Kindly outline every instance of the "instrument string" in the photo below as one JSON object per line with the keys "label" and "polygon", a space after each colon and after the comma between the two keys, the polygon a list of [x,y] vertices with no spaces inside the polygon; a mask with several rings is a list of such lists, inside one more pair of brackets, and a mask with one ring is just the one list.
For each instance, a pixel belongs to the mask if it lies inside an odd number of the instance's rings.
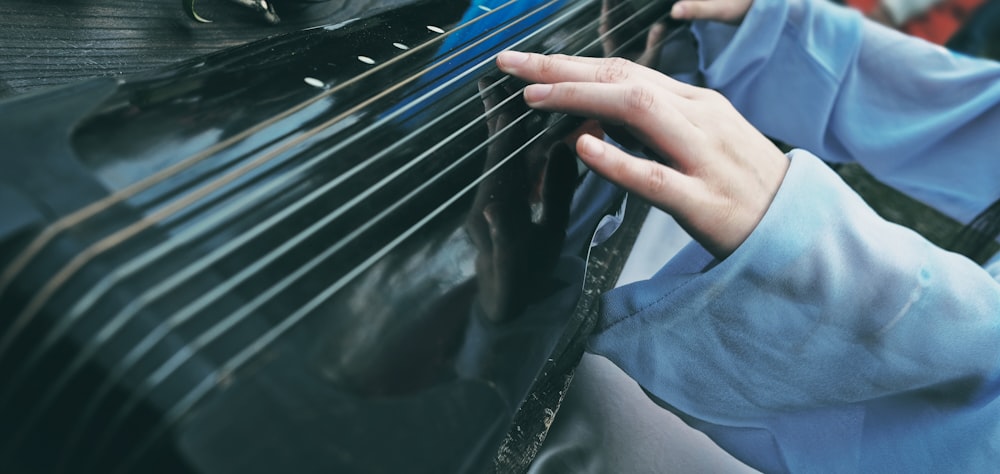
{"label": "instrument string", "polygon": [[[115,366],[83,412],[78,432],[87,424],[104,397],[132,367],[146,355],[147,351],[169,334],[171,330],[183,324],[242,283],[324,228],[347,211],[349,207],[368,197],[393,179],[419,163],[415,160],[378,183],[340,208],[327,215],[233,276],[179,310],[148,334]],[[98,348],[146,304],[166,294],[183,280],[206,268],[217,260],[223,252],[227,253],[232,248],[220,248],[188,269],[153,289],[138,300],[132,303],[115,316],[110,326],[96,338],[93,345],[89,344],[79,357],[92,357]],[[323,186],[306,198],[312,202],[327,192],[331,187]],[[435,125],[447,116],[443,115],[413,133],[419,133]],[[63,376],[52,387],[53,396],[59,392],[60,385],[69,379]],[[86,359],[77,358],[70,370],[78,369]],[[242,235],[239,241],[228,242],[226,247],[232,247],[246,241]],[[265,224],[273,224],[286,214],[283,209],[282,215],[267,220]],[[461,159],[441,173],[446,173],[466,160]],[[417,160],[422,161],[431,154],[425,154]],[[296,208],[305,199],[295,204]]]}
{"label": "instrument string", "polygon": [[[232,377],[235,372],[340,290],[457,201],[498,169],[541,138],[548,130],[543,130],[534,136],[440,206],[324,290],[287,318],[249,345],[214,372],[208,376],[170,410],[156,430],[147,434],[144,442],[123,465],[123,469],[136,460],[157,438],[179,420],[219,383]],[[289,286],[292,282],[315,266],[311,263],[300,269],[264,294],[260,295],[260,303],[252,302],[249,309],[241,309],[240,319],[244,318],[261,304]],[[185,355],[169,368],[170,372],[179,367],[182,359],[187,360],[207,344],[233,327],[238,321],[234,319],[222,327],[214,328],[193,345],[190,355]],[[124,421],[125,411],[123,406],[108,428],[113,432]],[[528,110],[502,131],[507,130],[521,122],[533,112]],[[169,373],[156,370],[156,384],[162,383]],[[106,432],[104,441],[95,452],[99,457],[111,434]],[[359,229],[343,239],[352,239],[360,235],[363,229]],[[590,46],[601,41],[602,37],[593,41]],[[148,390],[154,389],[156,385],[149,385]],[[342,240],[335,247],[342,248]],[[317,258],[327,259],[328,255],[323,255]],[[479,147],[487,146],[489,141]],[[379,218],[388,214],[382,213]]]}
{"label": "instrument string", "polygon": [[[150,347],[151,345],[151,343],[146,343],[148,344],[140,344],[141,346],[146,347]],[[474,97],[467,100],[468,101],[476,100],[477,97]],[[231,288],[231,286],[230,285],[226,285],[225,288]],[[162,331],[157,331],[157,334],[162,334]],[[120,370],[119,373],[123,373],[124,371],[125,370]],[[149,299],[145,299],[145,301],[149,302]],[[128,358],[131,360],[136,360],[133,358]],[[492,58],[491,60],[488,62],[492,62]],[[66,380],[65,378],[62,380]],[[59,385],[61,384],[57,384],[55,385]],[[107,333],[104,334],[107,335]],[[506,79],[505,77],[504,79]],[[423,130],[422,128],[421,130]],[[380,185],[379,187],[381,187]],[[53,388],[55,388],[54,386]]]}
{"label": "instrument string", "polygon": [[[89,302],[85,302],[84,305],[85,306],[89,305],[91,303]],[[475,98],[474,96],[472,99],[468,99],[470,100],[474,100]],[[505,77],[504,79],[506,79]],[[270,189],[269,187],[268,189]],[[162,255],[161,253],[160,255]],[[508,99],[509,99],[509,98],[508,97]],[[506,101],[505,100],[505,102],[506,102]],[[423,130],[423,129],[422,128],[422,130]],[[95,297],[96,299],[96,296]],[[79,305],[78,304],[78,306],[79,306]],[[147,345],[147,347],[148,347],[148,346]]]}
{"label": "instrument string", "polygon": [[[162,421],[117,472],[127,471],[130,464],[144,452],[162,434],[217,385],[230,377],[241,367],[334,294],[386,255],[478,185],[497,169],[505,164],[518,153],[534,143],[545,132],[542,131],[468,185],[377,252],[368,257],[364,261],[274,327],[206,377],[187,395],[169,410]],[[191,344],[196,352],[238,322],[237,318],[228,318],[227,325],[211,333],[207,333]],[[181,357],[172,366],[163,366],[146,381],[160,383],[183,361],[190,359],[194,352],[190,352]],[[117,430],[128,413],[124,410],[134,408],[137,399],[133,398],[130,404],[122,407],[109,426],[109,430]],[[284,289],[295,279],[305,273],[306,267],[302,267],[299,271],[283,280],[282,284],[271,289]],[[101,455],[110,440],[109,432],[95,451],[97,456]],[[255,308],[263,303],[265,299],[256,299],[250,303]],[[233,314],[241,319],[250,313],[248,310]],[[517,124],[531,113],[527,112],[511,124]],[[278,291],[269,291],[261,296],[272,297]],[[143,384],[145,391],[152,390],[156,386]],[[308,267],[312,268],[321,261],[313,260]],[[323,258],[328,257],[324,251]]]}
{"label": "instrument string", "polygon": [[[56,378],[49,391],[58,391],[73,373],[93,356],[95,352],[144,308],[196,276],[288,217],[327,194],[337,186],[444,120],[450,118],[451,112],[436,117],[396,143],[367,159],[359,165],[329,181],[300,199],[281,209],[245,232],[228,241],[138,296],[107,322],[81,350],[62,376]],[[0,405],[7,401],[12,387],[17,387],[23,375],[29,373],[38,361],[97,301],[117,284],[144,269],[180,246],[207,235],[214,225],[230,217],[226,211],[221,210],[212,214],[182,235],[175,237],[119,267],[103,278],[62,317],[20,366],[4,396],[0,396]],[[355,205],[382,188],[394,178],[425,160],[429,155],[425,153],[355,197],[349,202],[281,245],[277,251],[273,251],[240,272],[240,278],[228,280],[215,288],[231,289],[309,237],[318,229],[346,213]],[[320,161],[324,156],[313,158],[299,170],[281,175],[255,191],[251,197],[262,198],[292,179],[292,175],[307,173],[310,164]],[[167,329],[175,327],[209,304],[212,300],[188,311],[180,311],[190,316],[184,318],[174,317],[166,321]],[[164,335],[162,327],[158,326],[137,346],[145,347],[156,342]],[[238,201],[230,204],[229,209],[244,209],[253,206],[253,202]],[[459,104],[458,108],[468,105],[477,99],[473,96]],[[151,342],[146,340],[156,335],[160,336]],[[412,108],[416,103],[410,103],[404,109]],[[122,361],[131,360],[127,355]]]}
{"label": "instrument string", "polygon": [[[215,192],[224,186],[260,167],[344,119],[362,110],[378,100],[408,85],[436,67],[444,65],[461,54],[506,31],[532,15],[540,12],[562,0],[550,0],[513,22],[500,28],[440,60],[416,74],[369,98],[285,144],[218,178],[209,185],[200,188],[126,227],[100,240],[76,255],[35,294],[0,339],[0,361],[4,357],[9,347],[45,304],[65,282],[96,257],[132,238],[170,216]],[[365,136],[360,133],[326,151],[328,156]],[[384,124],[390,119],[384,118],[368,128],[369,133]],[[476,18],[496,13],[497,9]]]}
{"label": "instrument string", "polygon": [[[94,452],[99,456],[109,442],[110,437],[145,394],[153,390],[183,364],[195,356],[206,346],[240,323],[262,305],[268,302],[341,249],[376,223],[373,219],[321,253],[236,311],[232,313],[187,345],[188,350],[180,352],[156,369],[130,397],[129,402],[121,406],[109,424],[103,440]],[[341,289],[429,222],[485,179],[498,167],[503,165],[513,157],[514,152],[503,159],[440,206],[340,278],[332,285],[244,349],[207,378],[216,382],[208,385],[198,384],[207,390],[230,375],[249,358],[293,326],[333,293]],[[416,193],[412,192],[376,217],[381,218],[400,206]],[[481,150],[491,142],[484,143],[457,160],[450,168]],[[193,396],[189,395],[184,399],[196,403],[207,391]],[[527,111],[510,125],[517,125],[530,115]],[[169,412],[184,413],[187,408],[175,406]],[[535,141],[530,140],[516,150],[521,151]],[[423,185],[413,191],[421,191],[427,187]]]}
{"label": "instrument string", "polygon": [[[113,193],[55,221],[44,229],[0,274],[0,298],[4,295],[6,290],[13,281],[24,269],[53,239],[63,232],[132,197],[212,156],[221,152],[310,106],[347,88],[361,83],[368,78],[413,56],[444,42],[447,37],[472,28],[492,15],[501,15],[521,0],[511,0],[459,26],[446,33],[407,50],[399,55],[323,92],[285,110],[198,153],[177,162],[127,187]],[[545,7],[555,4],[557,0],[546,2]]]}

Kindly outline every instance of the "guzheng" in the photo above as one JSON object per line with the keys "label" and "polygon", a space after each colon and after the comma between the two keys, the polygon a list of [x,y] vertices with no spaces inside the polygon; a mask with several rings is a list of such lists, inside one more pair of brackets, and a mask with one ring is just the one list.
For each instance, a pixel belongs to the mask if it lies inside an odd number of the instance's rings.
{"label": "guzheng", "polygon": [[[538,114],[523,107],[515,81],[496,72],[494,57],[504,48],[596,56],[604,54],[598,31],[603,3],[595,0],[520,0],[473,3],[459,0],[429,0],[372,16],[262,40],[124,79],[100,78],[0,101],[0,434],[0,472],[82,472],[246,473],[259,472],[476,472],[521,469],[550,422],[590,317],[581,294],[598,291],[614,276],[614,257],[595,264],[595,251],[587,247],[593,223],[572,220],[568,210],[584,174],[559,141],[579,124],[573,118]],[[669,5],[621,3],[625,29],[651,24]]]}

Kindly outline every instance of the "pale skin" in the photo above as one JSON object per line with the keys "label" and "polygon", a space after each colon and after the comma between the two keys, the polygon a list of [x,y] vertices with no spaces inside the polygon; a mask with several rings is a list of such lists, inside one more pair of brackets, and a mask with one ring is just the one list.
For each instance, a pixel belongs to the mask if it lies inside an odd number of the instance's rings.
{"label": "pale skin", "polygon": [[[745,120],[720,93],[682,83],[660,73],[620,58],[590,58],[524,53],[508,51],[498,55],[497,64],[502,71],[533,83],[524,90],[524,99],[530,107],[592,118],[604,124],[606,130],[615,130],[632,136],[618,138],[620,143],[632,137],[643,145],[643,153],[653,159],[640,158],[607,143],[602,139],[589,134],[581,135],[576,143],[576,153],[591,169],[626,189],[643,197],[675,218],[688,233],[718,258],[726,258],[750,235],[769,207],[789,166],[788,158],[770,141]],[[701,18],[737,22],[744,17],[751,0],[684,0],[676,5],[672,13],[677,19]]]}
{"label": "pale skin", "polygon": [[745,16],[752,4],[752,0],[681,0],[674,4],[670,13],[672,18],[680,20],[709,20],[735,24],[740,23]]}

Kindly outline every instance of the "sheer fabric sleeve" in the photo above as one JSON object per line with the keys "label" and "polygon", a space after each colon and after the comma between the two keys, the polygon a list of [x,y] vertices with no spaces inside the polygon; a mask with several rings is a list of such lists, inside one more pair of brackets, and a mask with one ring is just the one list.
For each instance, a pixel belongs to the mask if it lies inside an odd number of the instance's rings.
{"label": "sheer fabric sleeve", "polygon": [[910,230],[881,219],[832,171],[807,151],[793,151],[791,167],[770,209],[753,233],[733,254],[720,263],[695,243],[685,249],[650,280],[619,287],[604,296],[601,326],[593,337],[590,349],[614,361],[656,397],[701,420],[730,426],[784,412],[859,403],[914,390],[934,389],[942,393],[941,404],[977,404],[998,397],[1000,357],[1000,285],[988,272],[962,256],[943,251]]}
{"label": "sheer fabric sleeve", "polygon": [[693,28],[698,39],[702,73],[708,86],[723,92],[750,121],[766,134],[834,162],[858,162],[879,179],[965,223],[1000,195],[1000,155],[996,137],[1000,130],[1000,65],[992,61],[970,58],[864,20],[860,13],[819,0],[756,0],[740,27],[708,22],[696,23]]}

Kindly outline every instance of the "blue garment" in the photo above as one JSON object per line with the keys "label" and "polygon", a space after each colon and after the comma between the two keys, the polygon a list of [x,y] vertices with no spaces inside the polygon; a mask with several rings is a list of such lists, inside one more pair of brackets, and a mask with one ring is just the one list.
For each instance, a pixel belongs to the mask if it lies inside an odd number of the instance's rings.
{"label": "blue garment", "polygon": [[651,279],[620,287],[604,295],[602,319],[588,350],[612,359],[658,400],[744,462],[766,472],[997,472],[1000,461],[1000,288],[996,277],[964,257],[941,250],[914,232],[881,219],[816,156],[839,162],[859,162],[882,180],[965,222],[1000,196],[997,136],[1000,130],[1000,65],[966,58],[864,21],[858,14],[820,1],[757,0],[740,27],[704,23],[695,25],[706,83],[724,93],[763,132],[803,148],[790,152],[791,166],[769,210],[749,238],[729,257],[719,262],[696,243],[684,249]]}

